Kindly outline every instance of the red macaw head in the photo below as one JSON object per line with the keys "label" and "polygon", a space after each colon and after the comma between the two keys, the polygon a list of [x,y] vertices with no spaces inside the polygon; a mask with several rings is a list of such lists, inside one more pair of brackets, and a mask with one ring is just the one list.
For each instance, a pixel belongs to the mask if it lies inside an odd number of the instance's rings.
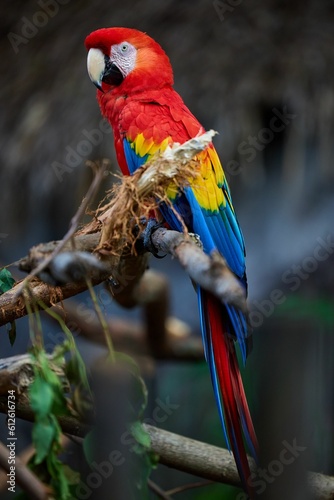
{"label": "red macaw head", "polygon": [[158,88],[173,85],[173,73],[169,59],[159,44],[146,34],[137,30],[128,28],[104,28],[93,32],[86,37],[85,44],[88,51],[87,65],[90,78],[100,91],[107,92],[117,89],[122,93],[130,92],[152,88]]}

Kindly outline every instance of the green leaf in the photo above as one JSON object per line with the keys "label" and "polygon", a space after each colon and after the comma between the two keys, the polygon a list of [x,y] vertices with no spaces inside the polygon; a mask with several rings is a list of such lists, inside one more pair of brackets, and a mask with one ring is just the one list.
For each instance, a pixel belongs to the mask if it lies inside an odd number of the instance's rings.
{"label": "green leaf", "polygon": [[75,472],[72,468],[65,464],[63,464],[63,471],[67,481],[69,485],[74,485],[79,484],[80,480],[80,473],[76,471]]}
{"label": "green leaf", "polygon": [[60,382],[57,386],[53,386],[53,398],[52,413],[57,416],[62,415],[67,415],[70,413],[68,408],[66,399],[64,394],[64,390]]}
{"label": "green leaf", "polygon": [[66,365],[65,370],[66,375],[70,383],[81,385],[85,389],[90,392],[90,389],[88,381],[85,363],[83,361],[80,354],[77,350],[74,351],[72,350],[70,359]]}
{"label": "green leaf", "polygon": [[134,375],[134,380],[133,384],[134,396],[136,397],[136,401],[137,405],[136,406],[138,413],[138,420],[142,419],[145,410],[147,406],[148,398],[148,394],[147,387],[144,380],[141,376],[137,375]]}
{"label": "green leaf", "polygon": [[8,269],[4,268],[0,270],[0,294],[2,294],[6,292],[12,288],[15,282],[15,281],[10,272]]}
{"label": "green leaf", "polygon": [[151,445],[151,440],[150,436],[143,426],[143,424],[139,421],[135,421],[137,422],[132,423],[130,427],[131,433],[135,439],[137,443],[141,445],[145,450],[142,451],[145,452],[150,449]]}
{"label": "green leaf", "polygon": [[36,377],[34,381],[31,385],[29,391],[30,405],[36,415],[36,420],[37,420],[46,416],[50,413],[52,405],[54,398],[54,393],[51,385],[40,377]]}
{"label": "green leaf", "polygon": [[56,478],[58,477],[60,468],[62,464],[61,462],[55,454],[56,453],[49,453],[46,459],[47,469],[52,478]]}
{"label": "green leaf", "polygon": [[94,456],[93,453],[95,440],[96,436],[96,433],[93,428],[91,431],[87,433],[83,441],[83,449],[86,461],[90,464],[94,460]]}
{"label": "green leaf", "polygon": [[131,433],[136,440],[136,444],[131,449],[135,454],[140,456],[140,460],[135,463],[139,465],[138,473],[135,479],[135,487],[138,495],[140,491],[140,498],[147,499],[148,497],[148,492],[147,481],[151,473],[153,467],[155,467],[156,456],[151,452],[151,440],[141,421],[137,421],[131,424],[130,429]]}
{"label": "green leaf", "polygon": [[120,352],[116,352],[115,350],[115,360],[119,362],[124,364],[128,368],[129,372],[136,376],[140,376],[140,370],[138,365],[134,359],[130,356],[127,354]]}
{"label": "green leaf", "polygon": [[[35,378],[29,389],[30,403],[35,415],[35,421],[32,434],[36,452],[31,462],[31,467],[41,480],[50,485],[54,491],[54,495],[57,500],[72,500],[75,496],[76,486],[80,479],[80,475],[62,463],[58,456],[62,451],[61,440],[61,430],[57,416],[70,413],[67,403],[66,393],[72,389],[66,378],[58,374],[58,368],[65,368],[64,356],[70,354],[73,361],[72,366],[77,382],[72,384],[76,389],[79,384],[88,383],[84,364],[73,342],[68,338],[62,346],[58,347],[51,356],[47,355],[42,346],[34,343],[31,355],[33,362]],[[74,394],[72,390],[72,399]]]}
{"label": "green leaf", "polygon": [[65,364],[65,354],[67,354],[70,350],[70,343],[66,338],[61,344],[57,344],[54,348],[52,354],[52,360],[56,365],[61,367],[64,368]]}
{"label": "green leaf", "polygon": [[[7,325],[7,327],[8,335],[11,346],[13,346],[15,342],[16,338],[16,325],[15,321],[14,321]],[[9,329],[8,327],[9,324]]]}
{"label": "green leaf", "polygon": [[57,458],[55,454],[51,453],[47,458],[47,464],[48,470],[52,478],[51,485],[55,492],[55,498],[58,500],[71,500],[70,490],[66,475],[64,470],[64,466],[61,461]]}
{"label": "green leaf", "polygon": [[32,434],[34,445],[35,445],[36,453],[34,460],[35,464],[40,464],[45,458],[49,454],[52,443],[57,433],[57,429],[55,428],[54,423],[47,418],[45,420],[36,422],[33,428]]}

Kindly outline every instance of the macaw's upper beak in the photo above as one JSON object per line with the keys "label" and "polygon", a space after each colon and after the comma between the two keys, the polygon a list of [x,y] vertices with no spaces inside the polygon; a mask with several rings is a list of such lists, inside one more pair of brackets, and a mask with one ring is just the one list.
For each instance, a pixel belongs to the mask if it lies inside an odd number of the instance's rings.
{"label": "macaw's upper beak", "polygon": [[100,91],[104,92],[102,85],[102,81],[112,86],[117,86],[121,84],[124,78],[121,72],[115,63],[111,62],[109,57],[103,54],[101,50],[95,48],[91,48],[88,53],[87,62],[87,67],[89,76],[91,80],[94,84]]}
{"label": "macaw's upper beak", "polygon": [[104,55],[101,50],[95,48],[91,48],[88,53],[87,60],[87,67],[89,76],[91,80],[98,89],[102,92],[102,81],[103,75],[105,68],[105,64]]}

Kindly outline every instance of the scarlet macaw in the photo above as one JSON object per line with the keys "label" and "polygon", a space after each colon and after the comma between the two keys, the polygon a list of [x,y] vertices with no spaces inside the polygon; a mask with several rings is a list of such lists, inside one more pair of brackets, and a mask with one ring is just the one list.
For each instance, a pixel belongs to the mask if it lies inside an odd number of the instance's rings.
{"label": "scarlet macaw", "polygon": [[[107,28],[95,31],[86,38],[85,43],[88,53],[87,63],[89,76],[98,89],[97,98],[102,114],[112,126],[118,162],[123,174],[130,175],[143,164],[158,150],[162,151],[173,142],[182,143],[205,131],[185,105],[179,94],[173,88],[173,72],[169,59],[159,44],[147,35],[135,29],[123,28]],[[242,482],[246,490],[250,491],[248,483],[250,472],[245,449],[244,438],[252,454],[256,455],[257,442],[243,387],[235,349],[235,339],[238,343],[244,363],[248,352],[247,329],[245,316],[241,311],[228,304],[222,304],[213,295],[198,287],[198,299],[203,340],[206,359],[209,365],[211,377],[228,448],[232,450]],[[230,192],[215,146],[211,145],[196,157],[200,162],[200,178],[181,191],[170,189],[168,195],[190,231],[199,235],[205,252],[209,254],[218,250],[225,258],[229,266],[246,289],[246,284],[244,240],[233,207]],[[164,219],[172,229],[183,231],[180,221],[166,205],[161,205],[160,211]]]}

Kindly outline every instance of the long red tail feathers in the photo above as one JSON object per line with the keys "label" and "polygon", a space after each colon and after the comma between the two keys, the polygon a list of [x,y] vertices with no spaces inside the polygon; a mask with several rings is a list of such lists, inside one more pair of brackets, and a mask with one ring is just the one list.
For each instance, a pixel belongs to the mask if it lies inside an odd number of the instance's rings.
{"label": "long red tail feathers", "polygon": [[202,320],[202,326],[205,330],[203,337],[207,359],[209,364],[217,402],[220,407],[220,413],[224,430],[228,445],[234,456],[240,477],[244,488],[251,498],[252,494],[249,479],[251,474],[247,456],[245,442],[247,443],[250,452],[256,458],[258,448],[256,436],[247,402],[237,359],[234,340],[227,331],[226,320],[223,313],[224,306],[211,294],[200,290],[202,304],[200,310],[205,316]]}

